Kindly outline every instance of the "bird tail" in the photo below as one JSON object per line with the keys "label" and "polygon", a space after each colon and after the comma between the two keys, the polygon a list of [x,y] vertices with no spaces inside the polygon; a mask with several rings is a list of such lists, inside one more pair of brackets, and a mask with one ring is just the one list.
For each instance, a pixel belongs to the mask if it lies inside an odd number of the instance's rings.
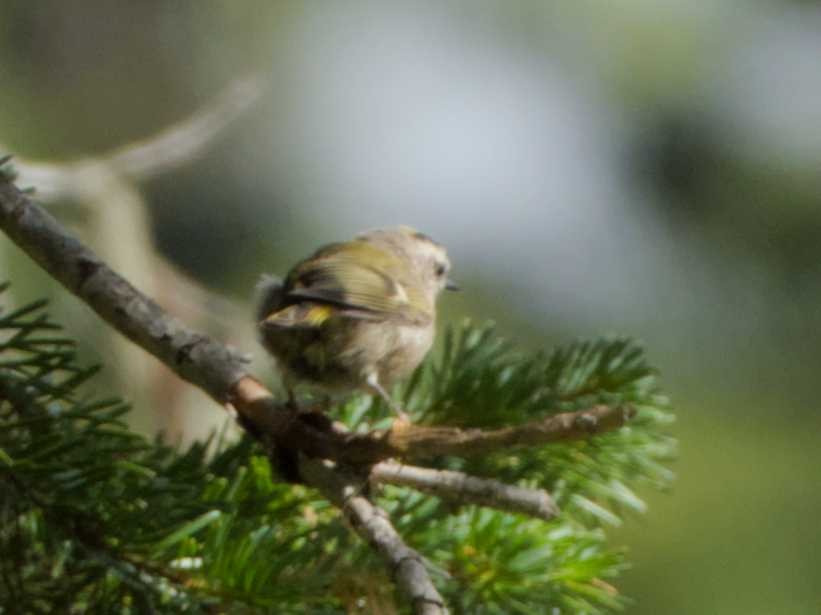
{"label": "bird tail", "polygon": [[256,318],[257,322],[261,321],[270,315],[281,307],[284,291],[284,284],[282,279],[274,275],[263,274],[258,282],[256,286],[257,305]]}

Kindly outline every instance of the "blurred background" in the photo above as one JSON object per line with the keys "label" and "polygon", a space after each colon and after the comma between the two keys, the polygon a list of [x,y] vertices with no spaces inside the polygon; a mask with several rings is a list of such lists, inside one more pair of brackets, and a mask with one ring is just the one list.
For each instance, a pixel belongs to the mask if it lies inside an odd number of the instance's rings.
{"label": "blurred background", "polygon": [[[530,349],[613,332],[642,338],[677,406],[680,450],[672,493],[649,494],[649,513],[609,531],[615,545],[626,545],[632,566],[619,585],[635,602],[629,613],[809,614],[821,612],[821,508],[818,384],[821,355],[821,7],[811,2],[642,0],[557,3],[539,1],[173,2],[6,0],[0,4],[0,149],[17,155],[23,185],[34,185],[49,208],[131,279],[180,316],[259,356],[251,331],[249,301],[260,272],[281,272],[316,246],[372,227],[404,223],[420,228],[448,246],[463,293],[443,300],[443,321],[495,319],[503,333]],[[138,408],[134,425],[145,431],[163,430],[172,440],[196,437],[224,421],[223,413],[140,353],[109,337],[88,310],[62,293],[4,238],[0,243],[0,274],[12,280],[15,304],[50,295],[55,317],[84,342],[87,360],[108,364],[99,385],[128,395]],[[272,371],[256,356],[259,374]]]}

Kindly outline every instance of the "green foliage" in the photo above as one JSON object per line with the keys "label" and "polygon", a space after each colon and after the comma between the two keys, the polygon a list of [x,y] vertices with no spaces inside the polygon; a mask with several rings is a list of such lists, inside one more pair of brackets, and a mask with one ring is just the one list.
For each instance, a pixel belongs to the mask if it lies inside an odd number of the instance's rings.
{"label": "green foliage", "polygon": [[476,328],[466,323],[458,334],[447,332],[442,360],[433,364],[423,378],[430,384],[419,388],[433,392],[427,400],[423,395],[417,404],[426,420],[493,427],[523,421],[561,412],[580,410],[596,404],[630,404],[638,413],[627,427],[591,439],[511,452],[506,451],[458,464],[461,469],[478,475],[493,476],[510,482],[523,481],[549,489],[567,516],[579,517],[586,522],[619,523],[619,516],[607,510],[644,512],[644,504],[627,483],[643,483],[662,488],[670,483],[673,474],[659,462],[671,458],[675,450],[675,441],[661,431],[672,419],[668,399],[659,392],[656,372],[647,362],[643,349],[634,341],[624,338],[606,338],[593,341],[580,341],[546,355],[527,356],[516,352],[510,343],[497,337],[492,326]]}
{"label": "green foliage", "polygon": [[[513,424],[557,413],[582,409],[598,403],[617,404],[630,403],[638,413],[627,427],[586,440],[504,451],[472,459],[439,458],[434,465],[519,484],[546,488],[563,510],[558,520],[547,523],[471,506],[458,507],[398,488],[390,489],[383,504],[391,511],[401,533],[438,566],[451,573],[444,586],[456,613],[479,614],[547,612],[548,607],[559,607],[562,613],[604,613],[619,609],[627,602],[610,583],[625,566],[621,552],[608,548],[601,525],[620,525],[624,512],[643,513],[646,505],[629,485],[668,486],[674,475],[662,464],[675,454],[675,441],[662,431],[673,419],[667,398],[659,392],[656,372],[647,362],[643,349],[630,339],[614,338],[577,342],[546,355],[518,353],[512,343],[499,337],[491,324],[477,327],[466,321],[460,328],[446,331],[441,354],[418,370],[401,392],[404,405],[416,422],[491,427]],[[379,399],[368,402],[350,402],[344,417],[360,428],[366,427],[365,417],[389,412]]]}
{"label": "green foliage", "polygon": [[203,612],[213,604],[228,610],[299,603],[314,591],[318,603],[332,601],[316,589],[328,575],[305,575],[293,554],[306,561],[319,560],[323,546],[303,539],[311,527],[301,511],[308,506],[327,511],[327,505],[314,501],[304,491],[273,483],[265,459],[253,456],[253,447],[243,440],[208,458],[206,442],[182,452],[132,433],[121,420],[128,407],[116,399],[95,399],[81,393],[81,387],[97,370],[76,365],[73,343],[60,335],[41,312],[43,302],[0,316],[0,564],[0,613],[82,613]]}
{"label": "green foliage", "polygon": [[[0,613],[38,612],[140,613],[144,612],[313,613],[371,612],[378,603],[393,613],[393,589],[378,558],[349,531],[334,508],[307,488],[279,483],[254,444],[244,439],[228,445],[205,441],[182,451],[135,435],[121,422],[127,407],[118,400],[95,399],[84,392],[95,369],[77,367],[73,346],[43,314],[41,302],[0,317]],[[375,494],[407,541],[427,557],[433,576],[457,614],[538,613],[557,607],[561,613],[604,613],[620,609],[626,602],[611,584],[625,564],[621,553],[606,546],[602,523],[617,523],[625,511],[643,512],[644,504],[630,487],[637,484],[666,485],[672,476],[660,463],[671,454],[673,442],[660,431],[671,418],[641,349],[626,339],[580,342],[546,356],[523,356],[488,327],[465,326],[446,333],[442,353],[419,369],[400,394],[417,421],[491,427],[600,403],[633,403],[639,414],[629,427],[585,441],[502,452],[476,460],[436,459],[434,464],[550,489],[563,508],[562,516],[550,523],[440,500],[400,488],[384,488]],[[353,428],[366,429],[383,420],[387,412],[382,401],[356,397],[334,411]]]}

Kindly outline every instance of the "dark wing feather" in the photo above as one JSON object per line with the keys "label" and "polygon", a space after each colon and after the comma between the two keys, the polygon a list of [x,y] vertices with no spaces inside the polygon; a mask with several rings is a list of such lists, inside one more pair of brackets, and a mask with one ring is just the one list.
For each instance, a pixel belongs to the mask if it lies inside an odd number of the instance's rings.
{"label": "dark wing feather", "polygon": [[416,321],[425,319],[426,315],[410,290],[403,282],[404,264],[393,253],[361,241],[332,245],[297,266],[289,276],[286,286],[286,296],[291,299],[325,302],[343,308],[349,317],[375,319],[394,317]]}

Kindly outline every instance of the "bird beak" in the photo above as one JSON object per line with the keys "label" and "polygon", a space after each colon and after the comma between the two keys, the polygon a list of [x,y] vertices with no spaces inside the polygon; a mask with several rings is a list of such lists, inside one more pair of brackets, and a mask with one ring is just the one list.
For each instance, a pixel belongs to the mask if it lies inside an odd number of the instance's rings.
{"label": "bird beak", "polygon": [[445,289],[451,291],[460,291],[461,289],[458,284],[456,284],[453,280],[449,279],[448,278],[445,285]]}

